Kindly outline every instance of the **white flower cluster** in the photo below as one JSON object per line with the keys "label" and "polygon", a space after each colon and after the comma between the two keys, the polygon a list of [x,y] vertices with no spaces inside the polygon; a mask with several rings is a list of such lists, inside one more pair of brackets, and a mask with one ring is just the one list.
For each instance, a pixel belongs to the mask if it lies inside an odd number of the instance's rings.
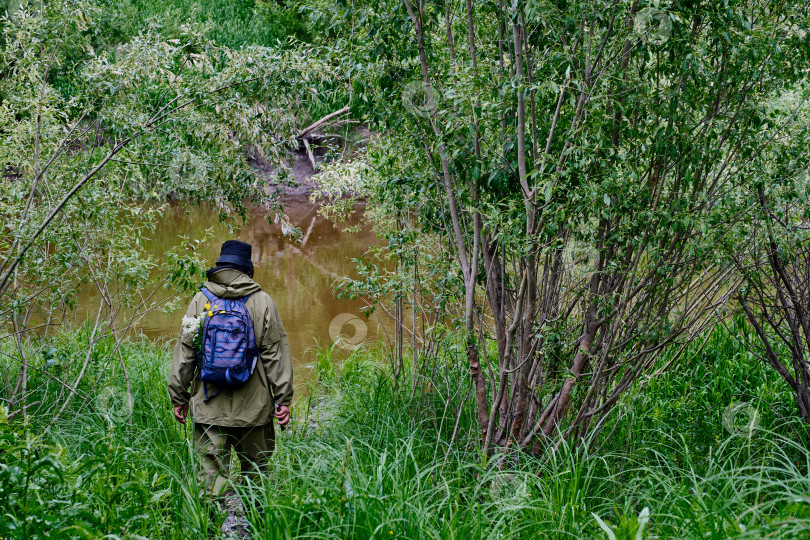
{"label": "white flower cluster", "polygon": [[192,317],[184,316],[181,323],[183,336],[193,340],[199,330],[200,324],[201,319],[202,321],[202,316],[196,317]]}

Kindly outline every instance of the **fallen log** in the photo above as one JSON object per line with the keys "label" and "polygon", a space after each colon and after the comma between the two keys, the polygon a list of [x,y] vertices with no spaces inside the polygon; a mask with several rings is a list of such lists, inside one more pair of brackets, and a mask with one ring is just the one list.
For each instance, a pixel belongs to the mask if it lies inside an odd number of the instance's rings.
{"label": "fallen log", "polygon": [[315,122],[310,125],[300,132],[297,138],[302,139],[304,138],[319,127],[330,120],[335,117],[349,112],[350,108],[351,107],[348,106],[327,115]]}
{"label": "fallen log", "polygon": [[306,151],[308,157],[312,166],[314,172],[317,168],[317,167],[315,159],[308,141],[304,138],[303,141]]}

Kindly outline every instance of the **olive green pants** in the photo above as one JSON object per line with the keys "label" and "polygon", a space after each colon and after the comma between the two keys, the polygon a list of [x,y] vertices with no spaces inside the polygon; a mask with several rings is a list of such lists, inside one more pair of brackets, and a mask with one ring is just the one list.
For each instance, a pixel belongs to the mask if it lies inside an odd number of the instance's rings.
{"label": "olive green pants", "polygon": [[275,447],[274,428],[272,422],[261,426],[241,427],[227,427],[195,423],[195,447],[201,461],[201,469],[199,473],[199,481],[205,488],[207,493],[218,497],[226,489],[231,478],[230,468],[231,450],[235,450],[242,473],[260,473],[265,469],[267,462]]}

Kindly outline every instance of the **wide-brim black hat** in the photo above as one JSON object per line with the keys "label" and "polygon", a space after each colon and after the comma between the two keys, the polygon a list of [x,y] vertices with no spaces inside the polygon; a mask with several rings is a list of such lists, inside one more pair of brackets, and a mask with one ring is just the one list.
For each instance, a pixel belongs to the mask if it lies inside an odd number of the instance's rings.
{"label": "wide-brim black hat", "polygon": [[227,263],[248,268],[252,268],[253,266],[251,258],[252,248],[248,243],[236,240],[228,240],[222,244],[220,256],[215,263],[220,266],[223,263]]}

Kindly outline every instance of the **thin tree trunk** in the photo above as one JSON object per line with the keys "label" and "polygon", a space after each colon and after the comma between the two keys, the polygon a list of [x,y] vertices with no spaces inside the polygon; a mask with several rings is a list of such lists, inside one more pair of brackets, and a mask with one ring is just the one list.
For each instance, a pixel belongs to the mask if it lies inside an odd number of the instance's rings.
{"label": "thin tree trunk", "polygon": [[[481,369],[473,328],[473,322],[475,299],[475,282],[477,270],[477,254],[479,235],[474,238],[471,255],[469,252],[461,224],[446,147],[441,140],[441,134],[436,124],[436,109],[430,111],[429,121],[434,134],[439,141],[438,146],[443,184],[451,217],[452,229],[455,240],[459,263],[461,267],[465,289],[465,305],[464,314],[467,354],[470,373],[476,388],[476,398],[482,441],[488,422],[486,382]],[[411,0],[404,0],[410,18],[415,28],[423,82],[426,86],[430,86],[429,70],[424,42],[421,10],[414,12]]]}

